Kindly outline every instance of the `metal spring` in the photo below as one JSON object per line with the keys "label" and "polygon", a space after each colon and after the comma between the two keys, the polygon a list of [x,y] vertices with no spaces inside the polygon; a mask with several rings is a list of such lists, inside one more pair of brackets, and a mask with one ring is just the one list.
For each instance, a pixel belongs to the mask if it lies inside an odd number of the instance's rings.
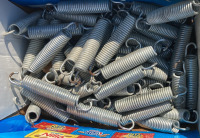
{"label": "metal spring", "polygon": [[115,26],[119,26],[119,24],[125,19],[123,18],[117,14],[115,14],[112,19],[113,20],[111,20],[114,25]]}
{"label": "metal spring", "polygon": [[91,74],[88,72],[80,72],[79,75],[81,79],[85,82],[89,82],[91,79]]}
{"label": "metal spring", "polygon": [[146,73],[145,74],[144,67],[142,66],[140,66],[127,72],[113,79],[102,85],[101,89],[95,94],[95,97],[99,100],[103,99],[113,94],[118,92],[124,88],[136,82],[145,77]]}
{"label": "metal spring", "polygon": [[[44,26],[37,26],[29,27],[27,33],[28,31],[28,38],[31,39],[45,39],[54,37],[54,36],[64,28],[68,26],[70,24],[64,23],[62,24],[52,24]],[[73,24],[68,27],[69,32],[71,32],[73,36],[76,35],[82,35],[83,33],[83,29],[81,25],[79,23],[78,27],[76,24]]]}
{"label": "metal spring", "polygon": [[42,79],[42,81],[46,81],[48,83],[52,84],[56,84],[58,81],[58,72],[53,68],[51,68],[49,72],[46,73]]}
{"label": "metal spring", "polygon": [[194,0],[190,0],[192,1],[185,1],[181,2],[168,6],[159,8],[147,14],[146,19],[149,24],[159,24],[177,20],[186,18],[191,17],[197,14],[198,14],[199,8],[199,3],[195,3],[197,2]]}
{"label": "metal spring", "polygon": [[[69,113],[82,118],[92,121],[100,123],[107,125],[117,127],[122,125],[120,125],[121,121],[122,115],[119,114],[111,111],[100,108],[94,106],[87,112],[80,111],[76,110],[77,109],[73,107],[67,106],[66,111]],[[87,105],[80,104],[79,106],[83,108],[88,108]],[[128,130],[130,130],[134,127],[134,123],[132,120],[133,126]]]}
{"label": "metal spring", "polygon": [[[60,67],[65,59],[65,56],[63,52],[61,51],[63,50],[59,51],[52,61],[52,67],[55,71],[59,71],[60,69]],[[64,70],[64,66],[62,69]]]}
{"label": "metal spring", "polygon": [[153,11],[157,9],[158,8],[160,7],[156,5],[154,5],[149,3],[139,2],[134,1],[131,6],[130,11],[131,13],[140,16],[138,15],[146,16],[148,13]]}
{"label": "metal spring", "polygon": [[196,44],[192,43],[190,43],[186,46],[185,59],[186,75],[187,92],[186,97],[186,108],[189,110],[193,110],[197,108],[198,92],[198,59],[196,55],[188,54],[187,55],[187,51],[189,47],[189,46],[193,45],[195,50],[197,49],[197,48]]}
{"label": "metal spring", "polygon": [[51,20],[50,24],[61,24],[62,23],[61,20],[57,20],[53,19],[55,20]]}
{"label": "metal spring", "polygon": [[115,108],[117,112],[124,112],[138,109],[146,107],[160,103],[171,100],[173,98],[174,98],[171,88],[172,87],[166,87],[162,88],[153,90],[150,92],[144,94],[138,95],[129,96],[129,97],[118,100],[115,103]]}
{"label": "metal spring", "polygon": [[66,14],[54,12],[50,13],[50,15],[54,17],[56,19],[57,19],[67,22],[76,22],[84,24],[82,25],[91,26],[95,26],[95,25],[97,21],[98,16],[96,15],[78,15],[80,14],[74,15]]}
{"label": "metal spring", "polygon": [[25,18],[18,21],[14,24],[11,24],[8,28],[8,33],[12,33],[16,35],[19,35],[26,32],[28,27],[29,26],[35,23],[41,16],[41,11],[37,12],[39,11],[35,12],[34,12],[26,16]]}
{"label": "metal spring", "polygon": [[173,120],[161,117],[155,117],[153,118],[141,121],[138,121],[137,124],[142,127],[147,128],[149,128],[157,131],[171,133],[178,133],[179,131],[180,124],[177,120]]}
{"label": "metal spring", "polygon": [[154,47],[149,46],[149,47],[142,48],[135,51],[121,58],[120,59],[113,62],[103,67],[100,71],[104,78],[107,79],[111,78],[112,77],[120,74],[137,66],[147,61],[148,59],[157,55],[153,48]]}
{"label": "metal spring", "polygon": [[184,25],[183,24],[180,28],[178,38],[176,41],[175,45],[174,46],[174,50],[171,58],[171,62],[169,70],[169,77],[172,77],[173,72],[176,70],[175,67],[176,68],[178,69],[177,70],[180,70],[182,67],[183,66],[178,64],[176,67],[177,62],[178,62],[182,63],[180,62],[184,61],[184,57],[186,45],[189,43],[192,31],[192,26]]}
{"label": "metal spring", "polygon": [[71,38],[72,37],[70,33],[66,30],[62,30],[62,32],[59,32],[52,40],[48,42],[36,57],[32,63],[29,68],[29,71],[33,73],[36,73],[40,71],[55,57],[58,52],[62,50],[62,49]]}
{"label": "metal spring", "polygon": [[96,61],[98,65],[105,66],[117,52],[122,45],[126,40],[127,38],[130,34],[134,27],[135,23],[135,18],[132,16],[128,14],[123,21],[112,34],[108,41],[107,42],[103,47],[97,56],[95,60]]}
{"label": "metal spring", "polygon": [[32,123],[36,122],[39,118],[41,113],[41,111],[40,107],[37,106],[32,103],[31,103],[26,111],[25,118],[27,122]]}
{"label": "metal spring", "polygon": [[47,98],[44,97],[28,91],[29,90],[22,89],[21,92],[21,94],[28,98],[31,101],[38,106],[44,110],[52,116],[56,118],[65,123],[66,122],[68,121],[70,115],[68,113],[61,111],[60,110],[56,108],[55,103],[56,105],[56,102]]}
{"label": "metal spring", "polygon": [[88,71],[88,69],[95,57],[99,49],[106,34],[112,31],[111,28],[112,28],[110,20],[102,18],[103,19],[98,20],[97,24],[95,26],[90,34],[90,35],[83,48],[82,52],[81,52],[77,61],[74,67],[76,69],[80,71],[84,72]]}
{"label": "metal spring", "polygon": [[32,73],[29,75],[35,78],[42,79],[45,74],[42,70],[41,72],[34,74]]}
{"label": "metal spring", "polygon": [[157,66],[162,69],[166,71],[167,73],[168,71],[169,65],[167,61],[161,57],[160,56],[156,56],[151,58],[147,61],[147,62],[151,64],[156,63],[157,63]]}
{"label": "metal spring", "polygon": [[31,92],[35,93],[50,99],[58,102],[72,106],[78,105],[77,104],[78,100],[79,100],[79,96],[77,95],[69,94],[71,93],[67,90],[54,85],[48,83],[43,81],[26,75],[22,81],[21,83],[22,87],[30,91]]}
{"label": "metal spring", "polygon": [[[185,68],[183,72],[181,71],[175,71],[177,72],[173,73],[172,80],[172,90],[174,94],[178,94],[184,92],[182,91],[187,91],[186,84],[186,77]],[[183,96],[180,96],[175,99],[173,99],[173,101],[175,108],[185,108],[186,104],[186,95],[181,95]],[[185,66],[184,63],[183,65]]]}
{"label": "metal spring", "polygon": [[[152,69],[148,70],[146,70],[146,76],[152,79],[160,81],[166,82],[168,77],[168,74],[161,69],[157,67],[152,67]],[[143,66],[146,67],[150,66],[152,64],[144,63]]]}
{"label": "metal spring", "polygon": [[73,65],[75,65],[76,61],[77,61],[79,56],[82,51],[83,47],[88,39],[90,34],[90,31],[89,31],[84,34],[83,35],[76,44],[73,48],[69,53],[70,54],[66,54],[67,56],[66,55],[68,62],[69,62]]}
{"label": "metal spring", "polygon": [[67,58],[69,53],[70,53],[74,46],[68,42],[64,48],[65,49],[64,52],[65,57]]}
{"label": "metal spring", "polygon": [[[129,37],[129,39],[127,39],[128,42],[129,43],[132,45],[135,45],[135,42],[133,41],[128,41],[130,39],[131,40],[132,38],[135,39],[140,43],[142,43],[140,44],[144,47],[150,46],[153,46],[155,50],[157,53],[161,53],[163,50],[163,48],[161,44],[159,43],[157,44],[156,43],[157,42],[153,40],[144,36],[144,35],[137,33],[133,34],[132,33]],[[157,45],[155,46],[155,43]]]}
{"label": "metal spring", "polygon": [[112,4],[110,0],[98,0],[94,1],[88,0],[84,0],[84,2],[83,2],[79,0],[69,0],[67,1],[60,1],[55,8],[56,11],[60,13],[71,14],[83,14],[100,13],[104,13],[111,12],[112,5],[110,4]]}
{"label": "metal spring", "polygon": [[122,121],[122,125],[126,125],[128,124],[130,119],[131,119],[136,122],[142,120],[148,119],[158,115],[167,111],[171,110],[172,108],[172,106],[170,102],[165,102],[160,104],[154,105],[149,107],[134,111],[126,112],[127,113],[123,114]]}
{"label": "metal spring", "polygon": [[148,93],[152,91],[152,89],[157,89],[165,87],[162,85],[164,84],[158,83],[154,83],[149,85],[148,86],[143,88],[139,93],[140,94]]}
{"label": "metal spring", "polygon": [[166,39],[164,40],[167,40],[160,43],[166,47],[170,47],[172,44],[173,43],[172,40],[166,38],[156,34],[152,32],[150,32],[146,30],[137,30],[137,34],[138,32],[141,33],[143,35],[156,41]]}
{"label": "metal spring", "polygon": [[193,124],[197,123],[198,119],[198,114],[195,110],[194,112],[196,115],[196,120],[194,121],[189,121],[190,119],[190,114],[189,110],[185,109],[175,109],[177,108],[172,109],[172,110],[162,114],[159,116],[174,120],[177,120],[181,122],[182,123],[188,123]]}
{"label": "metal spring", "polygon": [[[32,41],[31,39],[28,47],[23,61],[22,68],[27,70],[31,64],[33,60],[34,60],[37,55],[41,50],[45,44],[45,40],[39,39],[33,39]],[[37,24],[38,26],[47,25],[48,23],[48,21],[43,19],[39,19]]]}
{"label": "metal spring", "polygon": [[130,47],[126,47],[124,46],[122,47],[118,50],[118,54],[122,54],[126,55],[132,52],[132,48]]}
{"label": "metal spring", "polygon": [[134,94],[135,90],[135,85],[131,84],[133,85],[130,85],[118,92],[111,95],[112,96],[130,96]]}

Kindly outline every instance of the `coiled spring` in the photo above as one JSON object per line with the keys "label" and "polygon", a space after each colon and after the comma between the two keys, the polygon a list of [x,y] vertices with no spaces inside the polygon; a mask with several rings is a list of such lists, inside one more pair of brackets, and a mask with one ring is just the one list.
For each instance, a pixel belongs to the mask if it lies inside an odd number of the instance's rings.
{"label": "coiled spring", "polygon": [[195,49],[197,48],[196,44],[192,43],[189,43],[186,47],[186,55],[185,59],[186,75],[187,88],[186,101],[186,108],[190,110],[193,110],[197,108],[197,104],[198,90],[198,59],[196,55],[188,54],[187,55],[187,51],[189,47],[189,46],[193,45]]}
{"label": "coiled spring", "polygon": [[124,112],[129,111],[146,107],[160,103],[171,100],[174,97],[172,92],[171,87],[163,87],[165,88],[156,89],[147,93],[139,95],[137,95],[129,96],[129,97],[118,100],[115,103],[115,108],[117,112]]}
{"label": "coiled spring", "polygon": [[56,11],[60,13],[71,14],[82,14],[99,13],[106,13],[111,11],[111,5],[112,7],[111,3],[112,4],[110,0],[99,0],[93,1],[89,0],[85,0],[84,3],[79,0],[69,0],[67,1],[60,1],[55,8]]}
{"label": "coiled spring", "polygon": [[140,65],[148,60],[148,59],[153,57],[157,55],[153,48],[154,47],[148,46],[150,47],[144,47],[146,48],[139,49],[123,57],[118,60],[115,61],[103,67],[100,71],[104,78],[107,79],[108,79],[112,77],[120,74],[137,66]]}
{"label": "coiled spring", "polygon": [[125,19],[121,23],[113,33],[108,41],[103,47],[97,56],[95,60],[98,64],[98,65],[105,66],[118,51],[119,49],[126,40],[126,39],[129,35],[134,27],[135,23],[135,18],[132,16],[128,14]]}
{"label": "coiled spring", "polygon": [[61,111],[60,110],[56,108],[56,102],[47,98],[44,97],[36,94],[24,89],[22,89],[21,92],[21,94],[28,98],[31,101],[38,106],[44,110],[52,116],[56,118],[65,123],[66,122],[68,121],[70,115],[68,113]]}
{"label": "coiled spring", "polygon": [[144,67],[142,66],[140,66],[123,74],[117,77],[102,85],[101,89],[95,94],[95,97],[99,100],[103,99],[113,94],[118,92],[124,88],[136,82],[145,77],[146,73],[145,74]]}
{"label": "coiled spring", "polygon": [[71,38],[72,37],[70,33],[66,30],[63,30],[63,31],[57,34],[52,40],[48,42],[36,57],[34,61],[32,63],[29,68],[29,71],[33,73],[37,73],[43,69],[56,55],[66,44]]}
{"label": "coiled spring", "polygon": [[32,123],[36,122],[39,118],[41,113],[41,109],[37,106],[32,103],[31,103],[26,111],[25,118],[27,122]]}
{"label": "coiled spring", "polygon": [[178,19],[183,19],[194,16],[194,15],[198,14],[199,10],[199,3],[195,3],[197,2],[194,0],[190,0],[192,1],[184,1],[168,6],[159,8],[147,14],[146,19],[149,24],[159,24],[168,22],[173,21],[180,20]]}
{"label": "coiled spring", "polygon": [[97,53],[99,48],[101,45],[104,38],[107,33],[111,32],[111,24],[110,20],[104,19],[100,19],[95,26],[92,31],[90,35],[83,48],[82,52],[81,52],[77,61],[74,67],[76,69],[80,71],[86,72],[94,59]]}
{"label": "coiled spring", "polygon": [[166,102],[159,104],[149,107],[134,111],[126,112],[128,113],[123,114],[122,121],[122,125],[124,125],[128,124],[130,119],[131,119],[136,122],[142,120],[148,119],[158,115],[167,111],[171,110],[172,108],[171,103],[169,102]]}

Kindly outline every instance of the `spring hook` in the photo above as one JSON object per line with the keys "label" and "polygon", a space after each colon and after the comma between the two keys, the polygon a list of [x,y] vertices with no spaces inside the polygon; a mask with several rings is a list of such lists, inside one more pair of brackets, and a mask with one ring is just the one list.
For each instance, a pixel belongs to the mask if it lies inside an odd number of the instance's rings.
{"label": "spring hook", "polygon": [[[135,51],[136,49],[141,49],[142,47],[141,43],[136,39],[135,38],[129,38],[126,40],[125,45],[126,45],[126,47],[132,47],[132,46],[128,45],[128,43],[129,41],[134,41],[132,43],[134,43],[135,44],[134,47]],[[137,43],[138,45],[136,45]],[[136,45],[136,46],[135,45]]]}

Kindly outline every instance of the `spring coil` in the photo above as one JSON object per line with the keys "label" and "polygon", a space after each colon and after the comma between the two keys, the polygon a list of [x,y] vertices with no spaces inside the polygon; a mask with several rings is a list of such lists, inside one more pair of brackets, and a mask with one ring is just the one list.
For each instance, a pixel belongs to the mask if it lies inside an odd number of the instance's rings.
{"label": "spring coil", "polygon": [[[59,51],[57,55],[56,55],[52,61],[52,68],[56,71],[58,72],[60,69],[60,67],[65,59],[65,56],[63,52],[61,51]],[[64,70],[64,67],[61,69]]]}
{"label": "spring coil", "polygon": [[176,27],[166,24],[160,24],[156,25],[150,25],[148,29],[148,31],[154,33],[158,35],[160,35],[166,38],[171,39],[177,39],[178,35],[178,29]]}
{"label": "spring coil", "polygon": [[151,106],[151,107],[144,108],[139,110],[127,112],[128,113],[123,114],[122,121],[122,125],[126,125],[128,124],[130,119],[131,119],[136,122],[142,120],[148,119],[158,115],[162,113],[166,112],[172,109],[172,106],[170,102],[166,102],[159,104]]}
{"label": "spring coil", "polygon": [[82,2],[79,0],[70,0],[66,1],[60,1],[57,5],[55,9],[56,11],[60,13],[71,14],[83,14],[100,13],[104,13],[111,12],[112,5],[110,4],[113,4],[109,1],[111,0],[98,0],[94,1],[88,0],[84,0],[84,2]]}
{"label": "spring coil", "polygon": [[172,41],[172,40],[166,38],[156,34],[152,32],[150,32],[146,30],[142,30],[138,29],[140,30],[137,29],[137,34],[138,32],[141,33],[143,35],[156,41],[160,40],[164,40],[162,39],[167,40],[162,42],[161,43],[161,44],[167,47],[171,46],[173,42]]}
{"label": "spring coil", "polygon": [[57,24],[61,24],[62,23],[61,20],[55,20],[55,19],[51,21],[50,24],[55,24],[53,25]]}
{"label": "spring coil", "polygon": [[138,95],[129,96],[129,97],[118,100],[115,103],[115,108],[117,112],[124,112],[138,109],[146,107],[160,103],[171,100],[173,98],[173,94],[171,88],[172,87],[163,87],[165,88],[156,89],[144,94]]}
{"label": "spring coil", "polygon": [[[128,37],[131,38],[135,39],[141,43],[143,47],[152,46],[154,46],[156,52],[159,53],[161,53],[163,50],[163,48],[161,44],[159,42],[155,47],[154,44],[155,46],[156,41],[153,40],[142,35],[143,34],[136,33],[134,34],[132,34]],[[135,45],[135,43],[136,42],[132,41],[127,42],[132,45]]]}
{"label": "spring coil", "polygon": [[125,19],[123,18],[117,14],[115,14],[112,19],[113,20],[111,20],[114,25],[115,26],[119,26],[119,24]]}
{"label": "spring coil", "polygon": [[30,76],[35,78],[42,79],[45,74],[42,70],[41,72],[40,72],[36,74],[31,73]]}
{"label": "spring coil", "polygon": [[[166,59],[170,59],[172,55],[173,51],[171,48],[169,48],[159,54],[158,56],[163,58]],[[169,66],[170,66],[170,65],[169,64]],[[169,71],[168,70],[168,72],[169,72]]]}
{"label": "spring coil", "polygon": [[[100,123],[111,126],[118,127],[118,123],[120,123],[122,117],[123,116],[117,113],[115,113],[111,111],[100,108],[93,106],[90,111],[86,112],[81,111],[77,111],[76,108],[68,106],[67,105],[66,111],[71,114],[88,120]],[[80,107],[84,108],[88,108],[87,105],[80,104],[79,103]]]}
{"label": "spring coil", "polygon": [[77,95],[69,94],[71,93],[67,90],[54,85],[48,83],[43,81],[26,75],[22,81],[21,83],[22,87],[28,90],[29,91],[45,97],[58,102],[72,106],[75,106],[77,103],[79,99],[79,96]]}
{"label": "spring coil", "polygon": [[192,31],[192,26],[184,25],[183,24],[180,28],[178,38],[176,41],[175,45],[174,46],[174,50],[172,55],[169,73],[169,77],[172,77],[173,72],[177,69],[178,70],[180,70],[182,67],[182,65],[178,64],[176,67],[177,62],[178,62],[182,63],[180,62],[184,61],[184,57],[186,45],[189,43]]}
{"label": "spring coil", "polygon": [[[167,84],[165,82],[152,79],[146,77],[141,81],[144,81],[145,84],[143,86],[143,88],[156,83],[162,84],[164,86]],[[143,82],[139,82],[142,86],[142,84],[140,83],[144,83]]]}
{"label": "spring coil", "polygon": [[[168,77],[168,74],[166,73],[161,69],[157,67],[153,67],[152,69],[148,70],[146,70],[146,76],[149,78],[160,81],[166,82]],[[146,67],[150,66],[152,64],[144,63],[143,66]]]}
{"label": "spring coil", "polygon": [[132,48],[130,47],[126,47],[124,46],[122,47],[118,50],[118,54],[122,54],[126,55],[132,52]]}
{"label": "spring coil", "polygon": [[112,28],[110,20],[106,19],[100,19],[95,26],[92,31],[90,35],[83,48],[82,52],[81,52],[77,61],[74,67],[76,69],[83,72],[86,72],[94,59],[101,45],[105,35],[113,30],[110,29]]}
{"label": "spring coil", "polygon": [[153,48],[154,47],[148,46],[150,47],[144,47],[146,48],[139,49],[121,58],[120,59],[113,62],[103,67],[100,71],[104,78],[107,79],[111,78],[112,77],[120,74],[137,66],[147,61],[148,59],[157,55]]}
{"label": "spring coil", "polygon": [[173,120],[161,117],[155,117],[153,118],[141,121],[139,121],[136,123],[140,126],[148,129],[149,128],[157,131],[171,133],[178,133],[179,131],[180,130],[176,128],[180,126],[180,124],[177,120]]}
{"label": "spring coil", "polygon": [[29,26],[33,24],[41,17],[41,13],[43,12],[40,11],[38,12],[34,12],[26,16],[25,18],[18,21],[14,24],[11,24],[8,28],[8,30],[9,32],[14,31],[13,34],[18,35],[19,35],[26,32],[28,27]]}
{"label": "spring coil", "polygon": [[138,15],[138,16],[142,14],[144,16],[146,16],[148,13],[153,11],[157,9],[158,7],[159,9],[159,6],[147,3],[142,2],[138,2],[134,1],[131,6],[130,12],[133,14]]}
{"label": "spring coil", "polygon": [[[186,108],[189,110],[193,110],[197,108],[198,88],[198,59],[196,55],[186,54],[185,60],[186,74],[187,91],[186,98]],[[189,43],[188,47],[190,45]],[[187,48],[186,49],[187,51]]]}
{"label": "spring coil", "polygon": [[36,57],[32,63],[29,68],[29,71],[33,73],[36,73],[40,71],[55,57],[58,52],[62,50],[62,49],[71,38],[72,37],[70,33],[66,30],[62,30],[64,31],[58,33],[55,37],[48,42]]}
{"label": "spring coil", "polygon": [[157,63],[157,66],[162,69],[168,72],[169,65],[167,61],[161,57],[160,56],[156,56],[151,58],[147,61],[147,62],[151,64],[156,63]]}
{"label": "spring coil", "polygon": [[127,72],[113,79],[102,85],[101,89],[95,94],[96,99],[100,100],[105,98],[113,94],[118,92],[124,88],[136,82],[145,77],[146,74],[144,70],[143,69],[144,67],[142,66],[140,66]]}
{"label": "spring coil", "polygon": [[69,43],[68,42],[64,48],[64,54],[67,59],[69,53],[70,53],[74,46],[71,44]]}
{"label": "spring coil", "polygon": [[[31,39],[44,39],[51,38],[53,37],[65,27],[69,25],[70,24],[64,23],[62,24],[52,24],[44,26],[37,26],[29,27],[27,33],[28,31],[28,38]],[[71,32],[73,36],[76,35],[81,35],[83,34],[83,30],[81,26],[82,25],[78,25],[78,26],[74,24],[74,25],[69,26],[68,30],[70,31],[68,32]]]}
{"label": "spring coil", "polygon": [[134,94],[135,90],[135,86],[134,85],[130,85],[120,91],[111,95],[112,96],[130,96]]}
{"label": "spring coil", "polygon": [[84,34],[83,35],[76,44],[70,52],[70,53],[66,55],[68,56],[66,56],[68,61],[73,65],[75,65],[76,61],[77,61],[79,56],[82,51],[83,47],[88,39],[90,34],[90,30],[89,32],[87,32]]}
{"label": "spring coil", "polygon": [[[32,41],[31,39],[28,47],[23,61],[22,68],[27,70],[31,64],[33,60],[34,60],[37,55],[41,50],[45,44],[45,40],[39,39],[33,39]],[[38,23],[37,24],[38,26],[47,25],[48,23],[48,21],[43,19],[39,19]]]}
{"label": "spring coil", "polygon": [[190,119],[190,114],[189,110],[185,109],[177,109],[176,108],[172,109],[172,110],[162,114],[159,115],[162,117],[164,117],[169,119],[181,121],[179,122],[184,123],[190,123],[192,124],[197,123],[198,115],[196,112],[197,117],[196,117],[197,119],[193,122],[194,121],[189,121]]}
{"label": "spring coil", "polygon": [[135,23],[135,18],[133,16],[129,15],[127,15],[125,19],[121,23],[113,33],[106,44],[103,47],[97,56],[95,60],[96,61],[98,65],[105,66],[117,52],[122,45],[126,40],[127,38],[130,34],[134,27]]}
{"label": "spring coil", "polygon": [[68,121],[70,115],[68,113],[61,111],[60,110],[56,108],[55,103],[56,105],[56,102],[47,98],[44,97],[28,91],[29,90],[22,89],[21,92],[21,94],[28,98],[31,101],[42,109],[48,113],[52,116],[56,118],[65,123],[66,122]]}
{"label": "spring coil", "polygon": [[31,103],[26,111],[25,118],[27,122],[32,123],[36,122],[39,118],[41,114],[41,110],[40,107],[37,106],[32,103]]}
{"label": "spring coil", "polygon": [[83,23],[83,25],[90,26],[95,26],[95,25],[97,21],[98,16],[96,15],[78,15],[80,14],[74,15],[65,14],[54,12],[52,12],[51,15],[53,17],[56,19],[61,20],[67,22],[74,22]]}
{"label": "spring coil", "polygon": [[149,24],[159,24],[168,22],[177,20],[186,18],[191,17],[197,14],[198,14],[199,9],[199,5],[198,4],[195,0],[190,0],[192,1],[185,1],[181,2],[168,6],[159,8],[147,14],[146,19]]}
{"label": "spring coil", "polygon": [[85,82],[89,82],[91,79],[91,74],[88,72],[80,72],[79,75],[82,81],[83,80]]}

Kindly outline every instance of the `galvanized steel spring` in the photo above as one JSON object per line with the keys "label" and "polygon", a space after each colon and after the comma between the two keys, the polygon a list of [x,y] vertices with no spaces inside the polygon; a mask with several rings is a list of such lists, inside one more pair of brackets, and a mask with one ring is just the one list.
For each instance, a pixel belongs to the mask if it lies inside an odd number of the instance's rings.
{"label": "galvanized steel spring", "polygon": [[142,48],[135,51],[121,58],[120,59],[113,62],[105,66],[101,69],[100,70],[101,73],[105,79],[108,79],[112,77],[120,74],[137,66],[147,61],[148,59],[157,55],[153,48],[154,47],[149,46],[149,47]]}
{"label": "galvanized steel spring", "polygon": [[149,128],[157,131],[171,133],[178,133],[179,131],[180,124],[179,121],[175,120],[173,120],[161,117],[153,117],[155,118],[146,119],[148,120],[139,121],[136,123],[140,126],[145,128]]}
{"label": "galvanized steel spring", "polygon": [[35,12],[34,12],[26,16],[25,18],[18,21],[14,24],[11,24],[8,28],[8,33],[5,34],[7,34],[14,33],[12,34],[19,35],[26,32],[28,27],[36,22],[41,16],[42,11],[41,13],[41,11],[37,12],[39,11]]}
{"label": "galvanized steel spring", "polygon": [[71,38],[72,37],[70,33],[66,30],[62,30],[62,31],[58,33],[55,37],[48,42],[36,57],[32,63],[29,68],[29,71],[33,73],[37,73],[43,69],[56,55],[60,50],[61,52],[61,50]]}
{"label": "galvanized steel spring", "polygon": [[130,96],[134,94],[135,92],[135,85],[131,84],[133,85],[130,85],[118,92],[111,95],[112,96]]}
{"label": "galvanized steel spring", "polygon": [[95,26],[90,34],[89,38],[88,39],[84,45],[82,52],[81,52],[77,61],[74,67],[76,69],[80,71],[84,72],[88,71],[88,69],[95,57],[103,41],[106,34],[112,31],[111,28],[112,28],[110,20],[102,18],[103,19],[98,20],[97,24]]}
{"label": "galvanized steel spring", "polygon": [[72,49],[69,53],[70,54],[66,54],[66,51],[65,54],[66,55],[68,62],[69,62],[73,65],[75,65],[76,61],[77,61],[79,56],[82,51],[84,45],[88,39],[90,34],[90,30],[89,32],[87,32],[84,34],[83,35]]}
{"label": "galvanized steel spring", "polygon": [[[170,59],[172,55],[173,51],[171,48],[169,48],[159,54],[158,56],[166,59]],[[169,72],[169,71],[168,70],[168,72]]]}
{"label": "galvanized steel spring", "polygon": [[[33,39],[32,41],[31,39],[28,47],[23,61],[22,68],[27,70],[31,64],[33,60],[34,60],[37,55],[41,50],[44,46],[45,44],[45,40],[39,39]],[[37,24],[38,26],[47,25],[48,23],[48,21],[43,19],[39,19]]]}
{"label": "galvanized steel spring", "polygon": [[69,53],[70,53],[74,46],[68,42],[64,48],[64,54],[67,59]]}
{"label": "galvanized steel spring", "polygon": [[147,62],[151,64],[156,63],[157,63],[157,66],[162,69],[168,72],[169,65],[167,61],[163,58],[159,56],[155,56],[155,57],[150,58]]}
{"label": "galvanized steel spring", "polygon": [[127,113],[123,114],[122,121],[122,125],[126,125],[128,124],[130,119],[131,119],[136,122],[142,120],[148,119],[158,115],[167,111],[171,110],[172,108],[172,106],[170,102],[165,102],[160,104],[154,105],[149,107],[134,111],[126,112]]}
{"label": "galvanized steel spring", "polygon": [[136,82],[145,77],[146,74],[143,66],[140,66],[127,72],[113,79],[102,85],[101,89],[95,94],[95,97],[99,100],[103,99],[113,94],[118,92],[124,88]]}
{"label": "galvanized steel spring", "polygon": [[108,41],[107,42],[103,47],[97,56],[95,60],[99,66],[105,66],[117,52],[122,45],[124,43],[134,27],[135,23],[135,18],[132,16],[128,14],[123,21],[112,34]]}
{"label": "galvanized steel spring", "polygon": [[190,110],[193,110],[197,108],[198,91],[198,59],[196,55],[188,54],[187,51],[189,47],[190,46],[194,46],[195,51],[197,48],[196,44],[194,43],[190,43],[186,46],[185,59],[186,75],[187,92],[186,97],[186,108]]}
{"label": "galvanized steel spring", "polygon": [[54,12],[50,13],[50,15],[56,19],[61,20],[67,22],[76,22],[84,24],[82,25],[91,26],[95,26],[96,22],[97,22],[98,16],[96,15],[78,15],[80,14],[74,15],[66,14]]}
{"label": "galvanized steel spring", "polygon": [[159,24],[177,20],[186,18],[191,17],[197,14],[198,14],[199,10],[199,4],[198,2],[194,0],[189,0],[191,1],[184,1],[168,6],[159,8],[147,14],[146,19],[149,24]]}
{"label": "galvanized steel spring", "polygon": [[67,122],[70,116],[68,113],[61,111],[60,110],[56,108],[56,102],[47,98],[44,97],[36,94],[24,89],[22,89],[21,92],[21,94],[28,98],[28,99],[41,108],[52,116],[56,118],[65,123],[66,122]]}
{"label": "galvanized steel spring", "polygon": [[177,70],[180,70],[182,67],[182,65],[176,65],[178,61],[179,62],[182,63],[180,62],[184,61],[185,49],[187,44],[189,43],[192,31],[192,26],[184,25],[183,24],[180,28],[178,38],[176,41],[175,45],[174,46],[174,50],[171,58],[171,62],[169,70],[170,71],[169,73],[169,77],[172,77],[173,72],[176,70],[175,68],[177,68]]}
{"label": "galvanized steel spring", "polygon": [[122,54],[126,55],[132,52],[132,48],[130,47],[126,47],[124,46],[122,47],[118,50],[118,54]]}
{"label": "galvanized steel spring", "polygon": [[84,2],[83,2],[79,0],[69,0],[67,1],[60,1],[57,5],[56,7],[55,5],[55,10],[60,13],[71,14],[83,14],[100,13],[104,13],[111,12],[112,4],[110,0],[98,0],[94,1],[88,0],[84,0]]}
{"label": "galvanized steel spring", "polygon": [[27,33],[28,31],[28,36],[26,36],[30,39],[45,39],[54,37],[54,36],[64,28],[68,26],[70,27],[68,27],[69,32],[72,33],[73,37],[75,35],[82,35],[83,33],[83,29],[81,25],[79,23],[78,27],[76,24],[70,25],[66,23],[62,23],[64,24],[54,24],[43,26],[37,26],[29,27]]}
{"label": "galvanized steel spring", "polygon": [[[66,111],[69,113],[82,118],[96,122],[111,126],[118,127],[121,122],[122,115],[119,114],[111,111],[100,108],[93,106],[88,112],[78,111],[73,107],[67,106]],[[83,108],[88,108],[87,105],[80,104],[79,106]],[[130,129],[134,127],[134,121],[133,123],[132,121],[133,125]]]}
{"label": "galvanized steel spring", "polygon": [[117,112],[124,112],[138,109],[146,107],[160,103],[171,100],[173,98],[174,98],[171,88],[172,87],[163,87],[165,88],[156,89],[144,94],[138,95],[129,96],[129,97],[118,100],[115,103],[115,108]]}
{"label": "galvanized steel spring", "polygon": [[189,123],[193,124],[197,123],[198,119],[198,115],[197,111],[193,111],[196,115],[196,120],[194,121],[189,121],[190,119],[190,115],[191,117],[189,110],[185,109],[177,109],[176,108],[172,109],[172,110],[165,113],[159,115],[159,116],[174,120],[177,120],[181,122],[182,123]]}
{"label": "galvanized steel spring", "polygon": [[157,9],[158,8],[160,7],[156,5],[154,5],[149,3],[139,2],[134,1],[131,6],[130,11],[131,13],[140,16],[138,15],[146,16],[148,13],[153,11]]}
{"label": "galvanized steel spring", "polygon": [[39,119],[41,114],[41,110],[40,107],[37,106],[32,103],[31,103],[26,111],[25,118],[28,123],[33,123],[37,121],[39,120],[37,119]]}

